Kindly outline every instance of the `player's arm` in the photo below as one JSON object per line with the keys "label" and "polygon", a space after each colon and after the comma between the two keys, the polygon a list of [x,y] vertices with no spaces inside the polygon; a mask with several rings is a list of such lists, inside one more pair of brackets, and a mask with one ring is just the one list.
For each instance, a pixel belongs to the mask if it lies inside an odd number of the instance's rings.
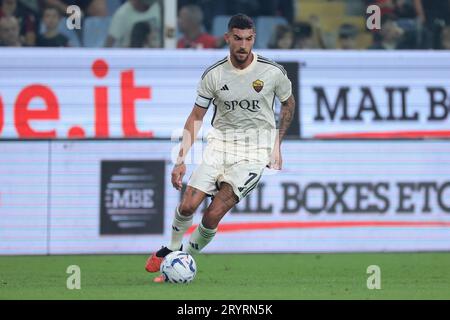
{"label": "player's arm", "polygon": [[293,119],[295,111],[295,99],[293,95],[291,95],[287,100],[281,103],[281,109],[279,127],[279,143],[281,146],[281,142],[285,136],[286,133]]}
{"label": "player's arm", "polygon": [[180,149],[178,154],[177,159],[172,172],[172,185],[178,190],[180,190],[182,186],[182,180],[184,175],[186,171],[186,167],[184,162],[186,156],[192,145],[195,141],[202,124],[204,116],[208,109],[195,105],[187,119],[184,127],[182,139]]}
{"label": "player's arm", "polygon": [[281,108],[279,126],[278,131],[276,137],[274,149],[272,154],[271,161],[268,167],[272,169],[278,170],[282,169],[281,142],[282,142],[291,123],[293,119],[295,111],[295,99],[292,94],[287,100],[281,102]]}

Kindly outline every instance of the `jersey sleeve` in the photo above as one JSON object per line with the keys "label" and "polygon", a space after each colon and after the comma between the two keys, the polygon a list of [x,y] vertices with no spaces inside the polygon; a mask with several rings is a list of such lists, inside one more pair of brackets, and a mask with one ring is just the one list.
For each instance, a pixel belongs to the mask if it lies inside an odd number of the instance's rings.
{"label": "jersey sleeve", "polygon": [[292,94],[292,86],[291,82],[285,73],[281,72],[280,72],[277,80],[277,84],[275,89],[275,93],[280,102],[285,102]]}
{"label": "jersey sleeve", "polygon": [[207,109],[209,106],[214,97],[213,83],[212,81],[211,72],[210,72],[204,76],[200,81],[197,88],[197,96],[195,104],[203,108]]}

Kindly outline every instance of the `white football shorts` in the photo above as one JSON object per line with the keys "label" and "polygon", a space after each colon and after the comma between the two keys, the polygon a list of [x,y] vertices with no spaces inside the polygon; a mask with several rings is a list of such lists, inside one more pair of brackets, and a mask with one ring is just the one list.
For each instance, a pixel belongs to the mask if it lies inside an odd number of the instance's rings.
{"label": "white football shorts", "polygon": [[268,159],[263,157],[264,161],[255,160],[256,157],[249,157],[237,154],[223,152],[214,148],[212,143],[208,143],[203,155],[203,161],[193,172],[189,180],[188,185],[197,189],[213,197],[218,192],[222,182],[230,184],[239,201],[241,200],[256,188],[262,176],[264,169],[268,163]]}

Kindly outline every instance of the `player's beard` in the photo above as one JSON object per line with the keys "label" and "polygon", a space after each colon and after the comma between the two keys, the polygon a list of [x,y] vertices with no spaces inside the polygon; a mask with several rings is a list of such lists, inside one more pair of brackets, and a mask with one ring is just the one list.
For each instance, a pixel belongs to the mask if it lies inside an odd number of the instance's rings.
{"label": "player's beard", "polygon": [[[234,55],[234,57],[239,64],[244,64],[250,57],[251,50],[250,52],[239,50]],[[242,59],[238,56],[241,54],[246,54],[245,58]]]}

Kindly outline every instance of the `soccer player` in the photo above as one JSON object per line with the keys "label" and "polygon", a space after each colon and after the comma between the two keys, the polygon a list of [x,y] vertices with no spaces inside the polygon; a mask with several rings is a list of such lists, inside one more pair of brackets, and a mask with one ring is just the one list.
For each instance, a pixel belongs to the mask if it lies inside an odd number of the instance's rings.
{"label": "soccer player", "polygon": [[[179,154],[172,172],[171,182],[177,190],[181,190],[183,177],[186,171],[185,158],[196,137],[203,118],[212,102],[214,106],[213,127],[207,137],[208,143],[204,152],[202,163],[195,169],[190,178],[181,202],[175,210],[170,244],[156,252],[147,260],[146,267],[147,272],[157,272],[165,256],[174,250],[182,250],[182,237],[193,223],[193,214],[207,196],[212,196],[212,201],[204,213],[201,222],[190,237],[188,246],[183,249],[190,254],[197,254],[212,240],[216,233],[220,221],[229,210],[256,188],[265,167],[280,170],[282,166],[282,159],[280,145],[293,118],[295,107],[295,102],[291,87],[291,83],[283,67],[268,59],[258,55],[252,51],[256,35],[253,21],[247,15],[239,14],[232,17],[229,22],[225,40],[229,46],[229,55],[206,69],[201,78],[198,88],[198,95],[192,111],[187,120]],[[275,123],[274,107],[275,95],[282,103],[278,131]],[[165,278],[161,275],[155,278],[154,282],[163,282]]]}

